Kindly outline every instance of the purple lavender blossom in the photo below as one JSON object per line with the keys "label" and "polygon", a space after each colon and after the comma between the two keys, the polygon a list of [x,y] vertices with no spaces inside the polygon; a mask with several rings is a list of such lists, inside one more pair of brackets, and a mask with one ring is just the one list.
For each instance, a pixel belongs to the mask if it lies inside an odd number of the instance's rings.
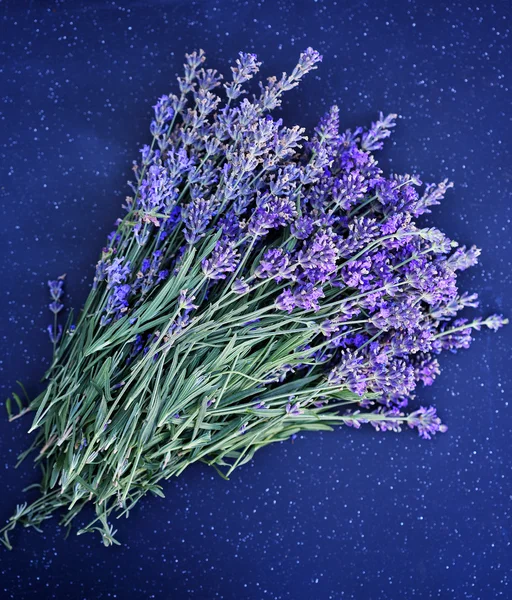
{"label": "purple lavender blossom", "polygon": [[304,247],[298,254],[297,261],[303,271],[305,277],[309,283],[314,284],[324,283],[336,270],[337,260],[339,255],[339,251],[337,247],[337,236],[332,230],[328,229],[325,231],[317,232],[311,241],[306,243]]}
{"label": "purple lavender blossom", "polygon": [[[322,61],[323,57],[319,52],[310,47],[309,47],[305,51],[300,54],[298,63],[288,80],[288,86],[290,86],[293,81],[293,88],[304,75],[312,70],[317,68],[317,64]],[[283,89],[291,89],[287,87]]]}
{"label": "purple lavender blossom", "polygon": [[171,98],[166,95],[162,95],[153,107],[155,112],[155,119],[151,123],[150,131],[154,137],[161,135],[166,129],[166,124],[171,121],[175,113],[171,104]]}
{"label": "purple lavender blossom", "polygon": [[277,298],[275,304],[278,309],[291,313],[296,307],[307,311],[318,311],[320,308],[319,300],[324,297],[323,289],[315,287],[313,284],[309,283],[297,287],[292,290],[288,288],[283,291]]}
{"label": "purple lavender blossom", "polygon": [[122,284],[126,281],[130,274],[130,262],[128,261],[123,265],[125,258],[115,258],[105,269],[106,274],[107,278],[107,287],[110,288],[117,285]]}
{"label": "purple lavender blossom", "polygon": [[414,363],[415,369],[415,375],[417,380],[421,380],[424,385],[431,385],[436,377],[436,376],[440,374],[440,370],[439,363],[437,359],[430,356],[426,358],[415,359]]}
{"label": "purple lavender blossom", "polygon": [[173,205],[176,198],[175,182],[164,167],[157,165],[151,165],[146,176],[140,185],[138,197],[138,205],[145,213],[158,212],[169,212]]}
{"label": "purple lavender blossom", "polygon": [[236,66],[231,68],[233,79],[229,84],[224,84],[227,96],[230,101],[238,98],[243,93],[242,88],[242,84],[250,80],[258,71],[261,63],[257,61],[257,57],[256,54],[240,52],[239,57],[236,61]]}
{"label": "purple lavender blossom", "polygon": [[437,416],[435,407],[420,407],[419,409],[409,414],[407,421],[410,428],[417,428],[419,436],[425,439],[431,439],[431,437],[437,433],[443,433],[447,431],[447,426],[441,423],[441,419]]}
{"label": "purple lavender blossom", "polygon": [[129,298],[131,291],[131,286],[127,284],[122,285],[114,286],[110,295],[109,295],[105,309],[105,313],[102,317],[100,323],[103,326],[107,325],[114,319],[122,318],[128,309],[129,303]]}
{"label": "purple lavender blossom", "polygon": [[494,331],[498,330],[505,325],[508,324],[509,320],[505,318],[501,315],[496,314],[492,315],[485,320],[487,327]]}
{"label": "purple lavender blossom", "polygon": [[149,271],[151,267],[151,261],[148,257],[144,258],[141,265],[140,272],[143,274],[147,274]]}
{"label": "purple lavender blossom", "polygon": [[334,145],[339,141],[339,129],[340,123],[338,106],[333,105],[320,121],[315,130],[315,137],[313,145],[313,148],[317,148],[325,143],[329,146]]}
{"label": "purple lavender blossom", "polygon": [[188,294],[188,290],[185,289],[180,291],[179,295],[178,304],[181,310],[189,311],[198,308],[198,305],[194,304],[195,296],[191,296]]}
{"label": "purple lavender blossom", "polygon": [[50,324],[47,328],[48,333],[50,338],[50,340],[53,344],[57,344],[60,339],[61,339],[63,331],[62,325],[58,325],[57,328]]}
{"label": "purple lavender blossom", "polygon": [[404,329],[408,331],[415,331],[420,327],[423,316],[421,308],[415,296],[405,296],[389,301],[380,301],[379,308],[370,318],[370,322],[382,331],[387,331],[391,329],[397,330]]}
{"label": "purple lavender blossom", "polygon": [[189,244],[193,244],[203,237],[206,229],[213,217],[215,212],[214,206],[211,200],[207,200],[203,198],[199,198],[190,202],[187,206],[183,208],[181,217],[185,228],[184,236]]}
{"label": "purple lavender blossom", "polygon": [[307,215],[299,217],[294,221],[292,222],[290,227],[292,235],[298,239],[303,240],[307,239],[312,234],[314,227],[314,219]]}
{"label": "purple lavender blossom", "polygon": [[56,315],[62,310],[63,306],[61,300],[63,296],[64,292],[63,287],[64,283],[63,279],[54,280],[48,281],[48,285],[52,301],[49,305],[50,311]]}
{"label": "purple lavender blossom", "polygon": [[450,182],[446,179],[438,184],[430,184],[426,185],[424,193],[417,201],[413,212],[414,216],[420,216],[421,214],[430,213],[430,207],[440,204],[441,201],[444,197],[448,189],[453,187],[453,182]]}
{"label": "purple lavender blossom", "polygon": [[391,135],[390,129],[394,127],[395,125],[396,114],[390,114],[385,117],[381,111],[378,121],[373,122],[370,129],[362,135],[361,142],[361,146],[364,150],[369,151],[380,150],[383,146],[383,140]]}
{"label": "purple lavender blossom", "polygon": [[242,295],[247,293],[250,289],[250,288],[249,284],[242,279],[237,279],[233,282],[233,286],[232,288],[235,293]]}
{"label": "purple lavender blossom", "polygon": [[343,175],[334,182],[332,189],[332,198],[334,203],[342,210],[348,211],[360,200],[365,197],[365,195],[368,191],[368,183],[363,174],[357,171],[352,171]]}
{"label": "purple lavender blossom", "polygon": [[120,234],[116,231],[114,230],[109,234],[107,238],[108,242],[108,246],[113,248],[119,242],[120,242],[121,238]]}
{"label": "purple lavender blossom", "polygon": [[47,329],[50,339],[53,344],[55,353],[56,345],[62,336],[63,330],[62,326],[58,322],[58,315],[64,307],[62,300],[64,293],[64,275],[55,280],[48,281],[48,287],[52,301],[49,305],[49,309],[53,314],[53,324],[48,325]]}
{"label": "purple lavender blossom", "polygon": [[376,431],[386,431],[401,432],[401,417],[403,417],[403,413],[396,407],[388,408],[380,407],[372,413],[380,417],[384,417],[377,420],[371,420],[369,421]]}
{"label": "purple lavender blossom", "polygon": [[291,261],[290,255],[280,248],[273,248],[266,251],[261,260],[255,272],[255,275],[260,278],[274,278],[277,283],[285,279],[289,279],[293,276],[293,272],[295,268]]}
{"label": "purple lavender blossom", "polygon": [[447,260],[448,265],[455,271],[460,270],[462,271],[475,265],[478,263],[478,258],[481,252],[475,245],[468,249],[464,245],[455,251]]}
{"label": "purple lavender blossom", "polygon": [[217,280],[226,278],[227,274],[231,273],[235,271],[240,257],[238,250],[233,242],[226,242],[218,241],[211,255],[208,259],[203,259],[201,264],[203,273],[208,279]]}
{"label": "purple lavender blossom", "polygon": [[235,211],[233,210],[223,215],[219,220],[217,225],[219,229],[222,229],[222,234],[227,237],[231,239],[235,239],[241,237],[241,227],[240,220]]}
{"label": "purple lavender blossom", "polygon": [[291,290],[287,288],[280,294],[276,300],[276,307],[280,310],[287,311],[285,312],[291,313],[297,306],[297,302],[295,297]]}
{"label": "purple lavender blossom", "polygon": [[290,397],[290,401],[287,403],[286,408],[286,414],[293,415],[298,415],[303,414],[304,410],[301,407],[300,402],[291,403],[293,402],[293,397]]}
{"label": "purple lavender blossom", "polygon": [[269,230],[284,226],[292,222],[296,216],[296,208],[295,204],[291,198],[269,196],[264,199],[251,218],[248,227],[248,232],[255,236],[263,236],[267,234]]}
{"label": "purple lavender blossom", "polygon": [[436,339],[432,349],[437,353],[448,350],[454,352],[459,349],[468,349],[473,338],[471,337],[472,329],[468,323],[468,319],[464,318],[460,319],[456,319],[453,323],[442,323],[440,330],[440,337]]}

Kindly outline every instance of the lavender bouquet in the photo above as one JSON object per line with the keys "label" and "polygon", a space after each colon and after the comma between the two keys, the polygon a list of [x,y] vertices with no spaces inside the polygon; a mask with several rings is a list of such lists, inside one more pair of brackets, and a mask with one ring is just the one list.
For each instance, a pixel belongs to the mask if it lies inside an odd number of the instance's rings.
{"label": "lavender bouquet", "polygon": [[88,504],[95,509],[95,519],[77,533],[99,531],[105,544],[117,543],[110,517],[126,515],[147,492],[162,496],[161,481],[181,474],[193,461],[207,462],[224,477],[251,459],[257,449],[307,430],[328,430],[339,424],[358,428],[367,423],[379,432],[414,428],[423,439],[446,430],[433,407],[413,406],[413,393],[419,381],[429,386],[439,372],[438,354],[469,347],[473,330],[498,329],[507,321],[498,315],[472,321],[456,316],[464,308],[477,306],[477,294],[458,293],[457,273],[477,263],[479,249],[460,247],[437,229],[420,227],[415,220],[441,201],[451,182],[422,186],[417,175],[384,175],[373,155],[394,128],[396,115],[382,115],[367,129],[339,131],[339,110],[333,105],[308,139],[302,127],[289,127],[270,115],[287,91],[297,86],[304,75],[316,68],[322,57],[309,47],[290,74],[270,78],[250,100],[242,87],[259,71],[256,55],[240,53],[227,84],[215,70],[204,68],[204,52],[187,54],[184,77],[178,79],[180,95],[163,95],[154,106],[151,146],[144,146],[140,163],[134,165],[136,182],[97,265],[92,290],[78,319],[61,326],[63,280],[50,282],[54,323],[48,330],[55,350],[44,393],[28,403],[13,395],[20,409],[13,415],[10,399],[7,406],[11,420],[32,411],[35,440],[20,460],[33,451],[43,473],[37,501],[20,505],[3,530],[3,543],[10,549],[9,532],[18,524],[37,528],[58,509],[65,508],[61,522],[68,527]]}

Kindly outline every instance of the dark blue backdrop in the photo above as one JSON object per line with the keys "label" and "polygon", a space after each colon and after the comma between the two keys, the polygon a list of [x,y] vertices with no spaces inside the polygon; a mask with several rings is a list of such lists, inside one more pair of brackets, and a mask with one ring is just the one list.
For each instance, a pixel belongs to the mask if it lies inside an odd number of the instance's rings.
{"label": "dark blue backdrop", "polygon": [[[321,68],[289,96],[283,115],[308,126],[334,101],[339,102],[345,126],[367,123],[380,110],[398,112],[401,120],[381,162],[396,171],[419,172],[427,182],[451,177],[457,185],[432,217],[451,237],[483,248],[481,265],[462,277],[465,287],[480,291],[483,313],[494,309],[510,314],[511,123],[510,10],[507,2],[317,1],[142,0],[93,2],[0,0],[0,192],[2,217],[0,221],[2,346],[0,364],[3,397],[21,380],[33,391],[52,353],[43,328],[49,320],[45,281],[66,272],[69,305],[79,307],[85,298],[97,255],[126,194],[131,162],[146,139],[151,105],[159,94],[175,90],[174,76],[180,71],[184,52],[204,47],[212,66],[225,68],[240,49],[256,51],[264,62],[264,75],[292,67],[299,51],[311,44],[325,55]],[[347,430],[309,435],[264,450],[227,482],[200,465],[166,486],[166,500],[148,498],[118,529],[123,546],[105,549],[95,537],[64,538],[54,519],[46,524],[43,535],[24,530],[14,534],[15,552],[0,551],[0,598],[119,599],[396,599],[405,598],[489,599],[510,598],[511,496],[509,328],[497,334],[482,333],[470,351],[444,358],[444,370],[433,389],[420,390],[421,397],[436,404],[450,431],[427,443],[411,432],[399,435]],[[15,458],[27,443],[28,420],[9,425],[2,416],[0,444],[2,476],[0,520],[9,517],[25,486],[38,476],[29,463],[14,471]]]}

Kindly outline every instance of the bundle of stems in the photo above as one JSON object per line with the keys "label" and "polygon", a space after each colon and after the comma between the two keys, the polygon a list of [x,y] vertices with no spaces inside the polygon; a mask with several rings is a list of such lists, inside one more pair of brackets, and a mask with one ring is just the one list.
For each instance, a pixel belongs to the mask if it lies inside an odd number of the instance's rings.
{"label": "bundle of stems", "polygon": [[479,250],[457,247],[435,228],[418,228],[413,220],[439,201],[451,184],[428,185],[422,196],[414,190],[422,183],[413,175],[385,178],[372,155],[389,135],[396,115],[382,116],[366,130],[339,132],[339,110],[333,106],[308,140],[301,127],[286,127],[268,114],[280,105],[282,94],[294,87],[322,59],[316,51],[307,49],[290,75],[268,79],[254,99],[242,98],[244,86],[261,66],[254,55],[241,53],[221,94],[221,74],[205,68],[203,51],[186,55],[185,76],[179,79],[180,94],[160,97],[151,126],[152,144],[142,149],[142,161],[134,164],[135,184],[98,263],[92,289],[75,323],[72,312],[61,327],[63,280],[49,282],[55,323],[48,329],[55,349],[44,392],[30,402],[12,394],[20,409],[14,415],[10,398],[7,405],[11,420],[31,412],[34,441],[19,460],[33,453],[43,473],[37,501],[21,504],[3,529],[3,543],[11,549],[9,533],[18,524],[37,528],[61,508],[63,525],[70,526],[86,505],[93,505],[96,517],[77,533],[99,531],[106,546],[116,542],[111,515],[124,516],[149,492],[163,497],[161,482],[179,474],[197,460],[213,466],[225,479],[262,447],[307,430],[329,430],[340,424],[358,427],[367,422],[379,431],[400,431],[405,424],[427,438],[446,429],[432,407],[406,411],[418,380],[429,385],[438,372],[437,353],[468,346],[472,330],[487,326],[495,330],[506,321],[497,315],[481,320],[453,319],[459,310],[476,304],[476,295],[458,294],[455,273],[475,263]]}

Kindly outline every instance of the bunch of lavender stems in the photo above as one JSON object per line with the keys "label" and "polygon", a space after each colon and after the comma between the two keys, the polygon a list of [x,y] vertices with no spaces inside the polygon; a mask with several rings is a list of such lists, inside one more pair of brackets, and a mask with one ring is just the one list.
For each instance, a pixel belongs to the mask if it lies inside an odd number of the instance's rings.
{"label": "bunch of lavender stems", "polygon": [[58,324],[62,308],[63,280],[50,282],[54,323],[48,328],[54,348],[53,362],[45,377],[48,386],[36,399],[25,403],[13,393],[20,410],[14,415],[10,398],[7,404],[10,420],[32,412],[35,439],[20,461],[33,452],[42,472],[38,500],[20,505],[2,531],[4,544],[11,549],[9,533],[18,524],[36,528],[62,508],[62,523],[69,527],[87,504],[94,506],[95,519],[77,532],[99,531],[106,546],[117,542],[110,517],[126,515],[147,492],[163,497],[161,481],[180,474],[192,462],[206,462],[227,479],[234,469],[250,460],[257,449],[307,430],[329,430],[340,423],[357,428],[367,423],[379,431],[399,431],[405,426],[416,429],[424,439],[446,430],[433,407],[410,408],[418,381],[429,386],[439,372],[438,353],[468,347],[473,329],[497,329],[507,321],[498,315],[469,322],[456,316],[461,309],[478,306],[476,294],[458,293],[456,273],[476,263],[479,249],[460,247],[435,228],[420,228],[415,220],[440,201],[452,183],[430,184],[419,194],[420,178],[411,175],[385,177],[373,155],[393,129],[396,115],[381,116],[367,129],[339,132],[339,109],[332,107],[308,140],[302,127],[287,127],[269,113],[280,106],[283,93],[295,87],[322,59],[317,52],[308,47],[291,73],[269,78],[250,101],[243,86],[258,72],[260,64],[254,54],[240,53],[227,84],[217,71],[205,68],[203,51],[186,55],[185,76],[178,79],[180,95],[163,95],[155,106],[151,144],[142,149],[141,163],[134,163],[135,184],[98,263],[92,289],[75,324],[71,313],[64,327]]}

